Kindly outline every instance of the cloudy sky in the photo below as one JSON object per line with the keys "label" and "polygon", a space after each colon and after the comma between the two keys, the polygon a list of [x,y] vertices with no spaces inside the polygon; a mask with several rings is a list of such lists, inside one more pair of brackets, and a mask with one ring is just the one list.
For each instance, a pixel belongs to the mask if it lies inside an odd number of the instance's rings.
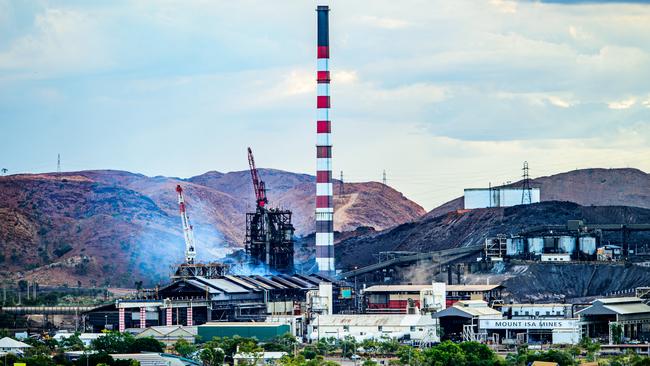
{"label": "cloudy sky", "polygon": [[[650,6],[641,1],[567,1],[447,0],[361,1],[330,1],[334,168],[350,181],[380,180],[385,169],[389,183],[428,209],[462,194],[462,187],[485,186],[518,179],[524,159],[530,163],[532,177],[589,167],[635,167],[650,172]],[[211,170],[227,171],[247,169],[245,147],[253,147],[259,166],[313,174],[315,167],[315,1],[227,1],[189,0],[167,1],[0,1],[0,165],[11,173],[55,171],[57,153],[61,153],[63,170],[110,168],[156,175],[187,177]]]}

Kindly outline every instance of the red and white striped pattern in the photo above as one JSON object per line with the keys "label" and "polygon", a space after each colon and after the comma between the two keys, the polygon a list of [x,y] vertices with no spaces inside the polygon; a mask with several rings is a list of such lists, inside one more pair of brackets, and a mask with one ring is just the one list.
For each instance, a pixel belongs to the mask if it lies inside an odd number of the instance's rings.
{"label": "red and white striped pattern", "polygon": [[145,307],[141,307],[140,310],[140,328],[146,328],[146,309]]}
{"label": "red and white striped pattern", "polygon": [[119,332],[124,332],[126,328],[125,325],[125,309],[123,308],[119,308],[118,311],[118,328]]}
{"label": "red and white striped pattern", "polygon": [[172,313],[172,309],[173,308],[170,307],[166,308],[166,325],[169,326],[174,325],[172,324],[173,320]]}
{"label": "red and white striped pattern", "polygon": [[193,326],[193,311],[191,306],[187,308],[187,326]]}
{"label": "red and white striped pattern", "polygon": [[330,106],[329,39],[328,18],[329,6],[317,6],[318,27],[317,46],[317,159],[316,196],[316,211],[315,215],[316,225],[316,262],[320,273],[330,275],[335,274],[334,259],[333,216],[332,156]]}

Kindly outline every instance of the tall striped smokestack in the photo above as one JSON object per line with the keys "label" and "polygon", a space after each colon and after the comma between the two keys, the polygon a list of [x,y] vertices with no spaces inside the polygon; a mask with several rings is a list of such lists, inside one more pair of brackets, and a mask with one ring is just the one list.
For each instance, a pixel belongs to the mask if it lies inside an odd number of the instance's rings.
{"label": "tall striped smokestack", "polygon": [[329,275],[335,275],[334,258],[333,213],[332,157],[331,132],[331,122],[329,117],[330,103],[329,82],[330,84],[329,61],[329,43],[328,6],[317,6],[318,29],[317,34],[317,157],[316,204],[316,261],[319,273]]}

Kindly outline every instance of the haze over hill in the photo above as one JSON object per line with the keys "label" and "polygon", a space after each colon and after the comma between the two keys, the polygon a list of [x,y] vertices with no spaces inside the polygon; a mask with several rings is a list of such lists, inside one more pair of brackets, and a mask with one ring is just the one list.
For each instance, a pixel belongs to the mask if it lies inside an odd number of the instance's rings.
{"label": "haze over hill", "polygon": [[[175,188],[177,184],[183,184],[190,217],[195,230],[199,260],[218,259],[231,250],[242,246],[245,228],[245,211],[255,209],[249,171],[227,173],[211,172],[184,180],[166,177],[152,177],[121,171],[101,170],[64,173],[0,176],[0,239],[3,268],[12,271],[32,270],[26,275],[42,283],[61,283],[76,284],[77,279],[87,283],[132,285],[136,279],[158,282],[166,280],[171,266],[181,261],[184,247]],[[391,188],[372,183],[345,184],[345,195],[335,197],[337,205],[337,229],[350,230],[362,225],[382,229],[418,218],[426,212],[421,207]],[[260,174],[267,184],[271,206],[281,206],[294,210],[294,222],[298,235],[308,234],[313,226],[314,176],[273,170],[261,169]]]}

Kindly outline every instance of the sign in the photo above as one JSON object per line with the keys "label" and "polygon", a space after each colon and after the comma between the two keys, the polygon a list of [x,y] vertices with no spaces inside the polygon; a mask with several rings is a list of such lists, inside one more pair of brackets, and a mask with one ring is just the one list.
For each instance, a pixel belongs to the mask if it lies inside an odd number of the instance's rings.
{"label": "sign", "polygon": [[481,319],[479,322],[479,328],[482,329],[576,329],[578,320],[574,319],[527,319],[523,320],[505,319]]}

